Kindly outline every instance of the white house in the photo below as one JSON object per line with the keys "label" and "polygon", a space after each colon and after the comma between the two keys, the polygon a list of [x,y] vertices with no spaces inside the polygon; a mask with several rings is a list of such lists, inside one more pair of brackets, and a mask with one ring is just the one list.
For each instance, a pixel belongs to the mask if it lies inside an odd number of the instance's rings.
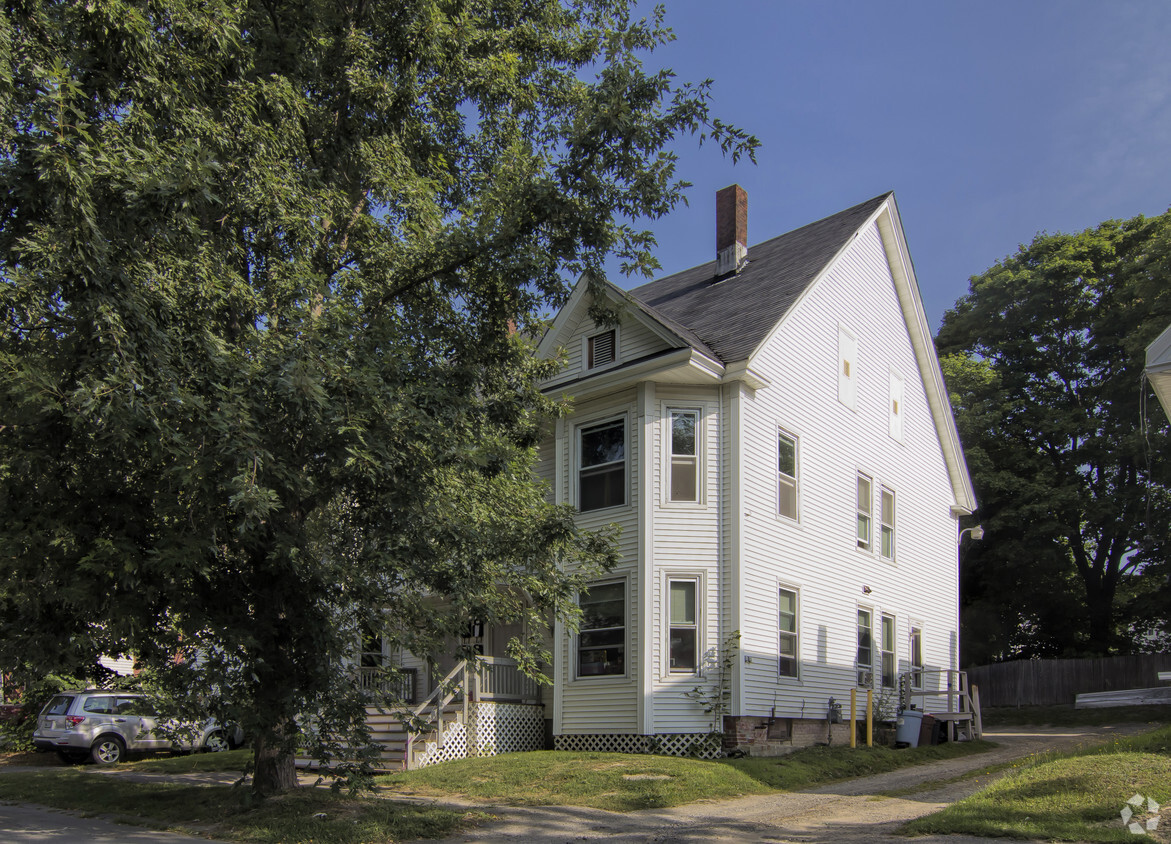
{"label": "white house", "polygon": [[748,249],[745,192],[735,185],[717,194],[717,260],[630,291],[603,288],[621,318],[613,325],[596,325],[589,315],[589,284],[580,283],[540,343],[539,355],[566,354],[567,366],[543,388],[573,398],[571,415],[558,421],[541,448],[538,468],[556,500],[577,507],[581,526],[621,525],[620,564],[579,597],[585,618],[580,630],[554,629],[552,686],[532,685],[503,654],[510,631],[470,629],[481,656],[478,672],[455,666],[452,680],[462,683],[462,711],[446,723],[436,714],[452,696],[433,680],[434,667],[407,655],[395,660],[415,678],[416,713],[440,725],[433,736],[407,739],[397,726],[385,727],[384,747],[403,742],[408,767],[465,755],[552,746],[567,749],[712,753],[711,735],[723,731],[725,744],[763,755],[818,741],[848,741],[847,725],[831,726],[831,697],[847,720],[850,692],[870,689],[889,703],[900,673],[922,691],[945,690],[959,659],[958,520],[976,505],[893,195],[881,196]]}
{"label": "white house", "polygon": [[604,293],[621,310],[618,324],[598,325],[588,316],[589,285],[580,283],[540,344],[539,354],[567,353],[568,365],[544,386],[548,393],[573,397],[573,410],[543,445],[539,470],[550,481],[555,499],[578,507],[581,526],[621,525],[621,564],[580,597],[585,619],[579,633],[556,629],[550,718],[554,747],[568,749],[685,751],[715,728],[725,730],[725,742],[759,753],[780,752],[786,745],[845,739],[845,724],[828,734],[830,702],[846,703],[852,689],[892,690],[900,673],[914,670],[916,684],[958,665],[958,520],[976,505],[893,194],[887,194],[748,248],[746,193],[735,185],[717,194],[717,260],[626,292],[607,286]]}

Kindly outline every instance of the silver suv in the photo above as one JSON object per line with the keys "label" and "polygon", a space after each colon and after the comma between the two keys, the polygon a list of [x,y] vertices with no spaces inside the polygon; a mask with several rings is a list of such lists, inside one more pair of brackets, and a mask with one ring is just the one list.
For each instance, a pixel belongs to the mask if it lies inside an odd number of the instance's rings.
{"label": "silver suv", "polygon": [[159,715],[149,698],[143,694],[94,689],[61,692],[53,697],[40,712],[33,740],[38,750],[54,750],[66,763],[82,762],[88,757],[96,764],[107,765],[122,761],[130,753],[201,749],[211,751],[228,750],[242,743],[243,737],[239,728],[224,729],[211,719],[200,725],[182,725],[173,718]]}

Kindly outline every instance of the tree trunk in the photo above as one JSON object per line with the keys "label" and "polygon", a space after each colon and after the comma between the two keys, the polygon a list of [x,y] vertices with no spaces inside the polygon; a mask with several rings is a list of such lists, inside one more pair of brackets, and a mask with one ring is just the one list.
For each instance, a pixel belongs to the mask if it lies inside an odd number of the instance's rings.
{"label": "tree trunk", "polygon": [[297,787],[295,760],[293,753],[282,748],[279,741],[266,740],[266,736],[258,736],[254,743],[254,764],[255,768],[252,785],[252,794],[257,797],[265,797],[281,793]]}
{"label": "tree trunk", "polygon": [[1086,592],[1089,628],[1089,639],[1084,650],[1102,656],[1110,654],[1114,640],[1113,617],[1114,589],[1103,586],[1094,589],[1087,585]]}

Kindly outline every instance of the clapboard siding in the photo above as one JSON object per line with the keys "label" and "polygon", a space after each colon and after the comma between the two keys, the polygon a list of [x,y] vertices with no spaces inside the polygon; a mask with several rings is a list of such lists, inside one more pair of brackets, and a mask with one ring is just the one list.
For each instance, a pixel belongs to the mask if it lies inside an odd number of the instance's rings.
{"label": "clapboard siding", "polygon": [[[742,640],[745,697],[741,714],[766,715],[776,703],[778,717],[823,712],[829,696],[842,700],[853,686],[857,608],[862,605],[873,611],[877,660],[880,615],[888,612],[896,617],[896,658],[904,668],[908,660],[910,619],[922,623],[927,664],[949,668],[957,615],[955,523],[949,511],[953,495],[917,365],[876,225],[863,230],[827,274],[813,287],[754,358],[755,367],[773,383],[744,406],[744,508]],[[800,680],[777,677],[777,588],[780,583],[800,589]],[[776,515],[776,433],[778,426],[799,438],[799,522]],[[856,410],[837,401],[838,325],[858,337]],[[855,548],[855,485],[859,471],[872,477],[874,485],[873,554]],[[896,559],[893,564],[877,555],[879,489],[884,484],[896,495]],[[887,409],[891,369],[904,379],[902,443],[890,438]]]}
{"label": "clapboard siding", "polygon": [[613,571],[601,580],[624,580],[627,584],[627,604],[626,677],[576,678],[575,637],[562,631],[556,656],[557,685],[554,708],[554,730],[557,734],[637,732],[637,679],[640,666],[639,651],[641,646],[640,613],[641,587],[638,565],[638,512],[640,500],[638,464],[644,446],[640,441],[635,391],[627,390],[602,400],[582,403],[574,408],[573,416],[560,422],[556,463],[556,486],[560,492],[559,500],[574,502],[576,494],[573,488],[576,475],[576,432],[581,426],[608,419],[621,417],[626,420],[628,450],[627,461],[628,505],[579,514],[576,521],[585,529],[595,529],[614,523],[622,529],[618,547],[620,561]]}
{"label": "clapboard siding", "polygon": [[[707,681],[695,674],[671,674],[668,657],[669,595],[667,587],[670,576],[697,577],[703,589],[697,598],[699,632],[698,653],[716,652],[720,639],[720,570],[719,521],[722,507],[720,476],[721,410],[719,389],[659,386],[656,394],[651,479],[654,499],[652,548],[654,658],[652,678],[653,733],[700,732],[711,729],[711,719],[696,702],[684,697],[684,693]],[[676,504],[668,501],[670,454],[670,410],[694,409],[700,412],[700,501],[695,504]]]}

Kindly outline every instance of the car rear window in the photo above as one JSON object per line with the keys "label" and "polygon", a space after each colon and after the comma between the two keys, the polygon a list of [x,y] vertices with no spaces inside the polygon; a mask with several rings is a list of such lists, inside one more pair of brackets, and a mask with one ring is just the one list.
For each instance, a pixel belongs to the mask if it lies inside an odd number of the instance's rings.
{"label": "car rear window", "polygon": [[67,695],[57,695],[47,704],[43,711],[42,715],[64,715],[68,711],[69,707],[73,700],[73,696]]}

